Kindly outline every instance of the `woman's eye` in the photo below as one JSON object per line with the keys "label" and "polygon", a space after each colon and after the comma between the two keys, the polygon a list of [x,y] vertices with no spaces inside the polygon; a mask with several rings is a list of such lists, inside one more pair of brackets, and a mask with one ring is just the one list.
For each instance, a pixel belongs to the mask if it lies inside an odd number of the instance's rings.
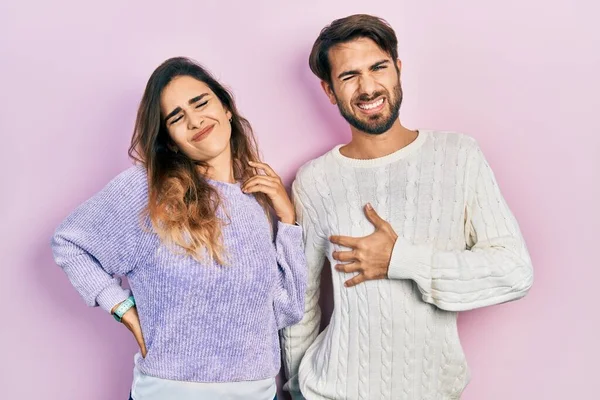
{"label": "woman's eye", "polygon": [[200,108],[207,104],[209,102],[207,101],[204,102],[199,104],[194,108]]}
{"label": "woman's eye", "polygon": [[171,125],[172,125],[176,123],[182,119],[183,117],[184,116],[179,116],[175,118],[171,120],[170,126]]}

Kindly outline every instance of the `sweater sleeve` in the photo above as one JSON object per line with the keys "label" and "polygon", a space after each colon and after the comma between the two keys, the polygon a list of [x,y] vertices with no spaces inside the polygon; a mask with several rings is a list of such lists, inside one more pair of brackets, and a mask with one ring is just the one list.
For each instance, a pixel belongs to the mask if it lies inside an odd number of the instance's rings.
{"label": "sweater sleeve", "polygon": [[301,226],[286,224],[279,221],[276,238],[276,246],[277,258],[279,269],[279,281],[278,290],[275,296],[274,305],[277,328],[281,329],[299,322],[302,318],[304,313],[304,303],[306,287],[307,271],[302,238],[302,230]]}
{"label": "sweater sleeve", "polygon": [[298,324],[285,328],[282,332],[282,349],[285,372],[288,379],[283,389],[289,391],[293,400],[303,399],[300,390],[298,380],[298,371],[300,363],[305,353],[318,335],[321,319],[321,310],[318,302],[320,294],[320,280],[321,272],[325,259],[326,240],[324,235],[319,229],[317,214],[301,184],[298,178],[293,185],[292,191],[298,222],[303,228],[304,248],[308,270],[308,279],[302,320]]}
{"label": "sweater sleeve", "polygon": [[142,167],[136,166],[125,171],[115,178],[98,193],[75,209],[57,228],[51,242],[52,249],[56,263],[62,268],[75,288],[89,306],[99,306],[109,312],[113,307],[126,299],[129,295],[129,291],[122,288],[120,279],[114,275],[125,275],[134,268],[136,248],[141,236],[142,226],[141,212],[147,204],[147,183],[145,171]]}
{"label": "sweater sleeve", "polygon": [[472,157],[466,171],[467,193],[465,229],[467,247],[463,250],[449,251],[439,251],[430,244],[413,244],[400,237],[397,241],[393,250],[388,273],[389,279],[413,279],[417,284],[424,301],[447,311],[463,311],[516,300],[526,295],[533,282],[533,273],[531,261],[517,222],[501,194],[493,173],[479,148],[476,145],[472,151]]}

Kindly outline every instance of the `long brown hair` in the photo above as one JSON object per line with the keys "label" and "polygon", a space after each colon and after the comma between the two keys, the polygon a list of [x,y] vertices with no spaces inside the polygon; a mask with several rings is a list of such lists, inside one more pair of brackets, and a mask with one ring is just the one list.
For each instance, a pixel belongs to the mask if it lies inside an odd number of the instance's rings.
{"label": "long brown hair", "polygon": [[[149,191],[149,203],[146,211],[154,229],[163,242],[183,249],[185,253],[200,261],[205,260],[206,255],[224,265],[224,247],[222,241],[222,227],[225,222],[217,216],[217,210],[222,204],[219,194],[198,170],[208,168],[207,163],[191,159],[181,152],[171,151],[173,144],[161,114],[160,101],[162,90],[177,76],[189,76],[205,83],[215,94],[225,109],[231,113],[231,147],[234,178],[238,181],[243,181],[255,175],[255,171],[248,166],[248,161],[260,161],[256,142],[250,123],[238,112],[231,92],[210,75],[208,71],[196,62],[188,58],[177,57],[166,60],[152,74],[147,84],[138,110],[134,132],[129,150],[129,156],[144,166],[147,170]],[[266,198],[260,194],[256,196],[262,205],[266,208]]]}

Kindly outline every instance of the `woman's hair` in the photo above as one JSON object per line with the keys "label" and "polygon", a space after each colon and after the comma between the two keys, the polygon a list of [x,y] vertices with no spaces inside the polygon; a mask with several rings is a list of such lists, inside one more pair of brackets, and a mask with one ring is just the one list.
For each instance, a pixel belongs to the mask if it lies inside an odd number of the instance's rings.
{"label": "woman's hair", "polygon": [[[193,160],[181,152],[172,151],[174,143],[170,137],[161,113],[160,101],[163,90],[177,76],[188,76],[205,83],[215,94],[225,109],[231,113],[231,147],[234,178],[240,182],[255,175],[255,170],[248,166],[248,161],[260,161],[255,138],[250,123],[238,113],[232,94],[205,69],[195,61],[182,57],[167,59],[152,74],[147,84],[138,110],[134,132],[128,154],[146,168],[148,176],[148,189],[149,201],[146,212],[149,217],[153,228],[163,242],[178,246],[187,254],[202,262],[207,255],[223,265],[225,252],[222,240],[222,227],[225,222],[217,216],[217,210],[222,204],[219,194],[207,181],[199,170],[207,170],[208,166],[205,162]],[[266,197],[259,193],[256,198],[266,208]]]}

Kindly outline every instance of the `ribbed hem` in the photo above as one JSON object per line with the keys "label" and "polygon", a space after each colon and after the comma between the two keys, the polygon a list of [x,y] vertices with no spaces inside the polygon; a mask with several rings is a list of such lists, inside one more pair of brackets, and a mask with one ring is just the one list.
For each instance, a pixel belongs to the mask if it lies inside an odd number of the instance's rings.
{"label": "ribbed hem", "polygon": [[419,130],[417,138],[412,142],[406,146],[388,155],[381,157],[370,159],[356,159],[347,157],[341,154],[340,149],[343,145],[338,145],[331,151],[335,159],[340,163],[347,166],[358,168],[372,168],[386,165],[407,157],[411,154],[420,149],[427,139],[429,132]]}
{"label": "ribbed hem", "polygon": [[96,301],[100,307],[110,313],[113,308],[128,298],[131,294],[130,290],[124,289],[120,286],[116,284],[107,287],[97,296]]}
{"label": "ribbed hem", "polygon": [[293,241],[297,241],[302,244],[303,236],[303,231],[302,227],[296,224],[289,224],[278,221],[277,228],[277,236],[282,235],[282,237],[288,238]]}
{"label": "ribbed hem", "polygon": [[433,247],[428,245],[413,245],[403,238],[398,238],[392,252],[388,274],[389,279],[410,279],[415,281],[419,286],[422,292],[429,292],[431,287],[431,274],[433,251]]}

